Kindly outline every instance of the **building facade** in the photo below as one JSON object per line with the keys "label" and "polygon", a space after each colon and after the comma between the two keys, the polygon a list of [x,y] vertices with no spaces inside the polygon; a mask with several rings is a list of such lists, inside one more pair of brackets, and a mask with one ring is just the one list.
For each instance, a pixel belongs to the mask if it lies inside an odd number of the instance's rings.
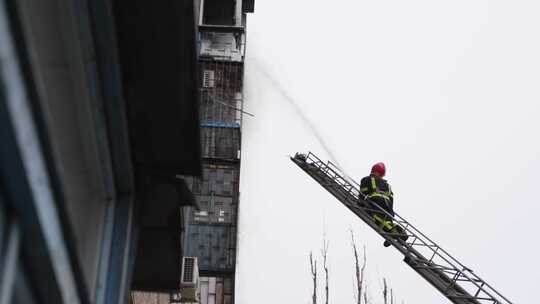
{"label": "building facade", "polygon": [[[137,291],[132,293],[131,301],[135,304],[189,303],[212,304],[234,304],[235,277],[237,248],[238,214],[240,199],[239,185],[241,157],[241,131],[243,115],[243,94],[244,60],[246,45],[246,15],[254,11],[254,0],[195,0],[195,11],[197,27],[197,58],[200,130],[202,165],[202,178],[183,176],[195,199],[195,207],[185,210],[183,222],[187,223],[182,233],[182,256],[190,258],[196,258],[198,266],[197,279],[193,280],[195,288],[189,287],[181,289],[179,293],[152,293]],[[196,288],[197,301],[189,302],[187,292],[192,293]]]}
{"label": "building facade", "polygon": [[254,11],[254,1],[233,1],[201,0],[198,13],[198,66],[200,81],[200,96],[201,150],[203,161],[203,179],[189,178],[188,183],[197,201],[199,208],[192,210],[187,229],[184,255],[198,257],[200,281],[200,304],[234,304],[234,295],[237,246],[238,214],[240,199],[239,185],[241,158],[241,131],[243,115],[243,95],[244,61],[246,46],[246,15]]}

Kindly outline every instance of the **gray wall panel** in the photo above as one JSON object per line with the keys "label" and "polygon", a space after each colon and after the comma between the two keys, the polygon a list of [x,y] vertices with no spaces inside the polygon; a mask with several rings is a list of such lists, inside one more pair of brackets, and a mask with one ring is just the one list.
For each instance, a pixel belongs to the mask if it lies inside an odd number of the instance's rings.
{"label": "gray wall panel", "polygon": [[188,233],[189,239],[186,248],[186,256],[199,256],[199,269],[202,271],[229,271],[234,269],[236,248],[236,227],[228,225],[217,225],[191,224]]}

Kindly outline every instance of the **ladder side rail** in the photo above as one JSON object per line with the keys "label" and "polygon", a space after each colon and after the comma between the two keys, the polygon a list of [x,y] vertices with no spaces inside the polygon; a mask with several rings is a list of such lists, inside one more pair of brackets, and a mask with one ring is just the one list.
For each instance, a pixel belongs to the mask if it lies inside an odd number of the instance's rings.
{"label": "ladder side rail", "polygon": [[[335,180],[341,185],[345,185],[349,188],[352,188],[350,192],[354,195],[359,196],[359,186],[354,180],[350,180],[344,177],[342,170],[330,162],[325,163],[316,156],[313,153],[309,152],[306,158],[306,162],[311,159],[313,161],[310,163],[316,163],[316,167],[317,166],[325,173]],[[328,174],[328,172],[333,173],[333,176]]]}
{"label": "ladder side rail", "polygon": [[[424,245],[432,251],[434,255],[440,258],[467,279],[467,282],[473,284],[481,291],[495,299],[496,297],[490,293],[493,292],[509,303],[512,303],[490,285],[451,255],[439,245],[432,240],[396,212],[394,217],[377,205],[373,204],[377,208],[391,218],[397,219],[396,224],[409,233]],[[343,174],[342,170],[330,162],[325,163],[313,154],[311,151],[306,159],[316,159],[311,163],[315,163],[327,177],[333,179],[340,187],[347,189],[346,186],[352,186],[351,190],[344,190],[347,192],[354,198],[359,197],[359,190],[348,180],[341,174]],[[411,247],[417,245],[419,244],[411,244]],[[458,268],[454,263],[460,266]],[[354,185],[358,185],[355,181]],[[363,201],[367,201],[365,197]],[[353,188],[357,191],[352,191]],[[329,174],[330,171],[332,175]]]}
{"label": "ladder side rail", "polygon": [[[334,168],[327,169],[322,167],[328,167],[323,163],[319,163],[320,159],[317,158],[317,165],[321,168],[321,172],[325,174],[327,178],[334,179],[339,185],[343,187],[343,185],[349,182],[343,178]],[[411,231],[404,226],[402,224],[401,227],[408,231],[412,236],[416,238],[426,246],[438,246],[435,244],[430,244],[420,237],[413,232],[415,231]],[[350,194],[354,203],[361,209],[370,209],[357,204],[358,195],[356,195],[350,191],[345,191],[345,193]],[[377,205],[373,204],[378,210],[385,213],[390,217],[392,216],[383,209]],[[328,171],[333,172],[335,176],[330,175]],[[339,180],[343,181],[343,184],[338,183]],[[456,271],[459,271],[459,268],[455,267]],[[407,222],[404,219],[402,220]]]}
{"label": "ladder side rail", "polygon": [[309,152],[306,156],[306,163],[308,163],[308,160],[311,160],[312,163],[316,163],[320,167],[324,165],[324,162],[314,154],[311,152]]}
{"label": "ladder side rail", "polygon": [[[448,280],[446,289],[451,288],[461,293],[467,293],[471,292],[459,285],[458,281],[474,284],[477,289],[475,294],[478,296],[463,297],[460,298],[479,299],[481,300],[485,298],[478,297],[480,289],[485,294],[489,296],[491,301],[497,301],[497,297],[493,296],[488,290],[482,287],[487,285],[485,283],[482,279],[475,275],[476,279],[472,279],[464,272],[467,268],[460,269],[445,256],[438,252],[442,248],[432,241],[428,242],[414,233],[414,232],[407,229],[410,234],[409,236],[415,237],[419,243],[413,244],[406,244],[407,249],[401,251],[405,256],[411,253],[421,262],[427,264],[431,264],[434,266],[439,266],[439,268],[435,267],[429,267],[432,273],[436,273],[444,280]],[[412,248],[415,247],[422,246],[427,247],[433,252],[433,256],[429,260],[422,254]],[[453,279],[445,275],[443,279],[442,277],[443,273],[440,273],[445,269],[452,270],[456,278]],[[435,256],[439,256],[450,268],[443,265],[439,265],[433,261]],[[367,208],[358,206],[359,209],[367,209]],[[412,267],[415,268],[429,268],[427,267]],[[460,276],[464,277],[466,279],[459,279]],[[499,295],[500,295],[496,290],[492,290]],[[444,293],[443,289],[440,290]]]}
{"label": "ladder side rail", "polygon": [[351,184],[331,168],[327,167],[320,166],[321,170],[321,172],[325,174],[327,178],[328,178],[335,182],[336,183],[343,189],[348,193],[354,197],[358,197],[359,193],[358,188]]}
{"label": "ladder side rail", "polygon": [[356,181],[345,174],[344,174],[343,170],[336,165],[330,161],[327,162],[327,163],[329,167],[333,168],[336,172],[342,172],[348,182],[356,186],[358,187],[356,188],[360,188],[360,185]]}
{"label": "ladder side rail", "polygon": [[[397,221],[396,222],[399,226],[410,232],[411,228],[425,239],[419,238],[424,244],[430,243],[436,247],[427,246],[434,254],[442,259],[447,263],[455,268],[461,272],[461,275],[468,279],[468,282],[475,285],[478,289],[478,291],[481,291],[495,299],[497,298],[491,292],[495,293],[495,294],[509,303],[511,302],[487,282],[464,265],[439,245],[428,237],[417,228],[398,214],[396,212],[394,218],[398,218],[401,222],[407,223],[408,227],[407,228]],[[461,269],[457,268],[454,264],[455,263],[461,267]],[[383,211],[389,216],[392,216],[385,211],[381,209]],[[426,239],[429,242],[425,242]]]}
{"label": "ladder side rail", "polygon": [[332,163],[330,162],[325,163],[319,158],[311,152],[309,152],[306,157],[306,163],[310,163],[307,161],[311,160],[311,163],[318,163],[318,166],[322,168],[325,166],[326,170],[330,170],[336,174],[336,176],[340,176],[338,177],[343,180],[343,181],[352,185],[356,184],[357,185],[355,181],[352,180],[350,181],[342,177],[343,173],[341,169],[340,169]]}
{"label": "ladder side rail", "polygon": [[[408,224],[409,228],[408,226],[398,222],[397,224],[406,231],[408,232],[429,248],[432,248],[432,246],[441,248],[436,243],[432,241],[424,235],[415,227],[407,221],[402,217],[398,215],[398,219],[404,223]],[[326,174],[330,178],[334,179],[337,183],[341,185],[341,183],[337,181],[339,180],[343,181],[343,184],[351,184],[340,174],[338,167],[333,166],[333,168],[329,168],[329,170],[325,169],[321,171]],[[372,204],[376,208],[391,218],[394,218],[389,213],[376,204]],[[359,197],[359,195],[354,195],[351,191],[347,191],[355,198]],[[327,173],[330,171],[336,175],[332,176]],[[450,263],[456,270],[460,269],[454,265]],[[363,198],[364,202],[370,201],[369,199]],[[325,165],[321,164],[321,168]],[[432,249],[433,252],[437,249]],[[326,167],[330,167],[327,164]],[[356,192],[359,193],[358,189]],[[419,234],[420,236],[416,235]]]}
{"label": "ladder side rail", "polygon": [[[342,202],[354,213],[358,216],[380,235],[381,233],[379,227],[371,221],[364,210],[368,208],[359,207],[356,197],[352,196],[341,188],[333,187],[328,181],[331,177],[326,174],[329,171],[322,169],[317,171],[313,171],[312,168],[308,169],[304,167],[305,162],[301,163],[295,161],[298,165],[318,182],[322,186]],[[421,269],[417,267],[412,268],[446,296],[451,296],[450,291],[456,292],[460,294],[468,294],[469,292],[461,287],[459,284],[452,284],[451,278],[439,269],[433,267]],[[416,258],[416,260],[425,263],[428,259],[413,248],[408,248],[404,246],[396,246],[397,249],[405,255],[413,254]],[[472,302],[463,303],[459,301],[459,304],[471,304]],[[458,270],[454,270],[453,275],[458,272]],[[474,302],[475,304],[479,304],[479,302]]]}
{"label": "ladder side rail", "polygon": [[[355,197],[351,198],[352,197],[347,198],[343,195],[348,193],[338,192],[336,188],[330,186],[326,181],[329,178],[326,174],[322,175],[312,174],[312,171],[305,170],[309,174],[318,182],[332,194],[341,201],[345,200],[346,201],[345,205],[365,222],[380,235],[380,228],[370,220],[368,214],[363,210],[367,209],[359,206]],[[413,269],[430,282],[437,289],[447,296],[449,291],[448,286],[455,292],[463,294],[469,293],[458,285],[458,286],[449,285],[448,282],[451,282],[451,278],[438,269],[418,269],[413,267]],[[413,248],[411,249],[404,246],[395,247],[406,256],[412,254],[419,260],[427,261],[427,259]],[[471,304],[471,302],[467,302],[466,304]],[[325,173],[322,169],[320,172]]]}
{"label": "ladder side rail", "polygon": [[[413,244],[413,246],[421,246],[419,245],[427,246],[433,253],[432,257],[428,261],[429,263],[434,264],[433,260],[434,260],[436,256],[440,258],[454,269],[459,272],[460,276],[466,277],[466,280],[463,279],[459,280],[473,284],[477,289],[477,293],[481,291],[495,299],[498,298],[491,294],[490,291],[496,294],[501,298],[509,303],[511,302],[481,278],[460,262],[441,247],[420,231],[414,226],[398,215],[398,218],[409,224],[410,228],[414,229],[419,234],[435,246],[430,246],[423,238],[418,238],[418,241],[422,242],[422,244]],[[461,268],[460,270],[454,263],[458,264]]]}
{"label": "ladder side rail", "polygon": [[[453,266],[459,271],[459,268],[452,265],[451,260],[457,264],[463,269],[469,269],[451,255],[439,245],[428,237],[413,225],[397,213],[393,216],[376,204],[372,204],[382,212],[384,212],[388,217],[399,220],[395,222],[400,226],[400,227],[409,232],[425,245],[429,248],[438,256],[442,257],[448,263]],[[330,162],[327,162],[332,165],[330,169],[337,177],[329,176],[330,178],[339,179],[345,182],[342,184],[346,184],[349,182],[339,173],[341,173],[339,168]],[[450,260],[449,262],[446,257],[439,253],[439,250],[446,255]],[[367,201],[371,201],[365,197],[362,199],[367,202]],[[327,171],[324,172],[328,175]],[[401,224],[405,223],[406,225]],[[330,167],[329,165],[326,166]]]}
{"label": "ladder side rail", "polygon": [[[420,240],[426,245],[430,247],[432,246],[440,248],[440,250],[444,251],[441,247],[425,235],[413,225],[405,219],[396,213],[394,217],[386,211],[376,204],[372,204],[381,211],[391,218],[396,219],[397,216],[397,223],[400,227],[409,232]],[[328,162],[330,169],[337,177],[328,176],[335,179],[342,180],[344,184],[351,183],[339,173],[343,172],[336,166],[330,162]],[[356,191],[352,192],[353,196],[360,198],[360,193],[357,187]],[[462,267],[464,267],[460,262],[451,257],[456,262]],[[370,200],[365,197],[362,199],[366,202]],[[322,170],[326,173],[327,173],[327,170]],[[452,256],[447,253],[450,257]],[[356,186],[358,184],[355,182]],[[419,235],[423,238],[417,236]],[[341,184],[340,182],[337,183]]]}
{"label": "ladder side rail", "polygon": [[[490,293],[493,292],[505,300],[510,303],[508,299],[507,299],[476,274],[470,271],[468,267],[465,266],[446,251],[439,245],[424,234],[418,229],[400,215],[396,213],[394,219],[397,217],[398,221],[395,222],[403,229],[420,242],[415,244],[410,244],[411,247],[416,246],[425,246],[434,254],[429,260],[421,255],[427,263],[436,264],[432,261],[435,257],[439,257],[457,273],[466,278],[468,280],[460,280],[475,285],[477,292],[480,290],[494,299],[498,298]],[[392,218],[392,216],[386,211],[374,203],[373,205],[388,216]],[[415,256],[419,256],[419,252],[415,252]],[[364,198],[364,201],[369,201],[369,199]],[[450,285],[456,281],[454,279]],[[332,170],[333,171],[339,175],[339,173]],[[331,178],[333,176],[327,176]],[[404,222],[407,225],[403,225]],[[473,279],[469,274],[472,275]],[[343,177],[342,179],[346,181]]]}
{"label": "ladder side rail", "polygon": [[[407,221],[401,216],[397,213],[396,212],[394,218],[396,218],[408,224],[410,229],[414,230],[417,234],[421,236],[431,244],[436,246],[436,248],[447,256],[454,262],[464,269],[469,269],[469,268],[465,266],[455,258],[451,255],[439,245],[428,237],[417,228],[409,222]],[[438,253],[437,251],[437,255],[441,255]]]}
{"label": "ladder side rail", "polygon": [[[481,291],[495,299],[498,298],[491,293],[495,293],[499,297],[503,299],[509,303],[511,302],[484,280],[465,266],[441,247],[431,240],[415,227],[411,225],[411,227],[430,242],[436,245],[436,247],[427,246],[433,253],[433,257],[429,259],[432,260],[436,257],[438,257],[448,264],[452,266],[455,270],[459,271],[460,275],[466,278],[468,280],[459,280],[469,283],[473,284],[477,289],[477,294]],[[417,239],[425,244],[427,243],[421,238]],[[461,269],[457,268],[452,261],[459,265]],[[419,246],[419,244],[415,244],[412,246]]]}
{"label": "ladder side rail", "polygon": [[[415,232],[419,232],[420,235],[425,237],[420,231],[413,226],[407,221],[404,218],[400,217],[399,218],[402,222],[406,223],[416,231],[412,231],[405,225],[398,223],[398,225],[406,231],[410,233],[413,237],[417,238],[423,244],[430,248],[433,246],[440,247],[432,241],[430,242],[433,244],[430,244],[423,239],[424,238],[418,236]],[[342,186],[339,181],[343,181],[343,184],[351,184],[347,180],[340,175],[339,168],[335,167],[328,170],[323,168],[324,164],[321,164],[321,171],[329,178],[333,179]],[[388,217],[393,218],[389,213],[376,204],[371,204],[378,209],[378,211],[384,212]],[[355,199],[360,196],[358,189],[357,191],[358,195],[356,195],[350,191],[348,191]],[[335,174],[333,176],[328,174],[329,171]],[[370,201],[365,198],[364,197],[364,202]],[[460,269],[452,265],[456,270]],[[429,238],[426,239],[430,241]],[[435,249],[432,250],[435,251]]]}

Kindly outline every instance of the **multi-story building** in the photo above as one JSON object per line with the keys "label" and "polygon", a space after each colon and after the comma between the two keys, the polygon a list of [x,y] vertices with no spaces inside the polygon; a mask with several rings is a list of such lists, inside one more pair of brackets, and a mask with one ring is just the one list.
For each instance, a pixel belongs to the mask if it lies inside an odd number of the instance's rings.
{"label": "multi-story building", "polygon": [[[197,58],[199,81],[199,105],[202,163],[202,178],[184,177],[195,198],[197,207],[185,212],[183,222],[187,223],[182,233],[183,254],[187,259],[196,258],[198,270],[191,279],[195,288],[190,287],[180,290],[180,294],[164,292],[160,293],[137,292],[132,294],[134,304],[190,303],[188,299],[198,298],[197,302],[203,304],[233,304],[234,300],[239,198],[239,185],[241,150],[241,129],[243,113],[243,86],[244,60],[246,41],[246,14],[254,11],[254,0],[239,1],[231,0],[196,0],[195,5],[197,28]],[[197,294],[192,298],[186,294]],[[186,265],[182,265],[185,271]]]}
{"label": "multi-story building", "polygon": [[187,229],[184,256],[197,256],[200,276],[200,300],[202,304],[227,304],[234,303],[234,289],[237,246],[237,231],[239,203],[239,186],[241,151],[241,131],[243,111],[243,89],[244,59],[246,43],[246,14],[254,11],[254,0],[201,0],[198,13],[198,62],[200,82],[200,103],[201,139],[203,163],[203,179],[188,179],[188,183],[197,201],[199,209],[192,211]]}

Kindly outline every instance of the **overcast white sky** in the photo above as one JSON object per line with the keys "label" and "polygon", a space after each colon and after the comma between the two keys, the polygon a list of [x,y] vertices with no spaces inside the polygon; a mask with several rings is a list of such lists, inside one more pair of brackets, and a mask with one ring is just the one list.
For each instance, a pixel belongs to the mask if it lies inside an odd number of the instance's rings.
{"label": "overcast white sky", "polygon": [[540,1],[434,1],[256,0],[256,12],[248,18],[248,45],[245,80],[246,110],[257,116],[244,118],[241,187],[240,235],[237,286],[237,304],[310,303],[309,250],[320,251],[324,229],[330,239],[331,303],[353,303],[353,263],[348,231],[352,227],[360,243],[367,246],[369,288],[374,304],[381,303],[381,279],[386,276],[400,302],[419,304],[450,303],[403,262],[398,250],[383,247],[379,237],[289,160],[287,155],[310,150],[327,159],[328,155],[301,115],[310,121],[348,174],[357,180],[367,174],[374,161],[385,161],[388,168],[387,176],[396,194],[395,209],[490,283],[516,304],[537,303],[540,284],[540,247],[536,217],[540,209],[538,190],[540,163],[540,33]]}

